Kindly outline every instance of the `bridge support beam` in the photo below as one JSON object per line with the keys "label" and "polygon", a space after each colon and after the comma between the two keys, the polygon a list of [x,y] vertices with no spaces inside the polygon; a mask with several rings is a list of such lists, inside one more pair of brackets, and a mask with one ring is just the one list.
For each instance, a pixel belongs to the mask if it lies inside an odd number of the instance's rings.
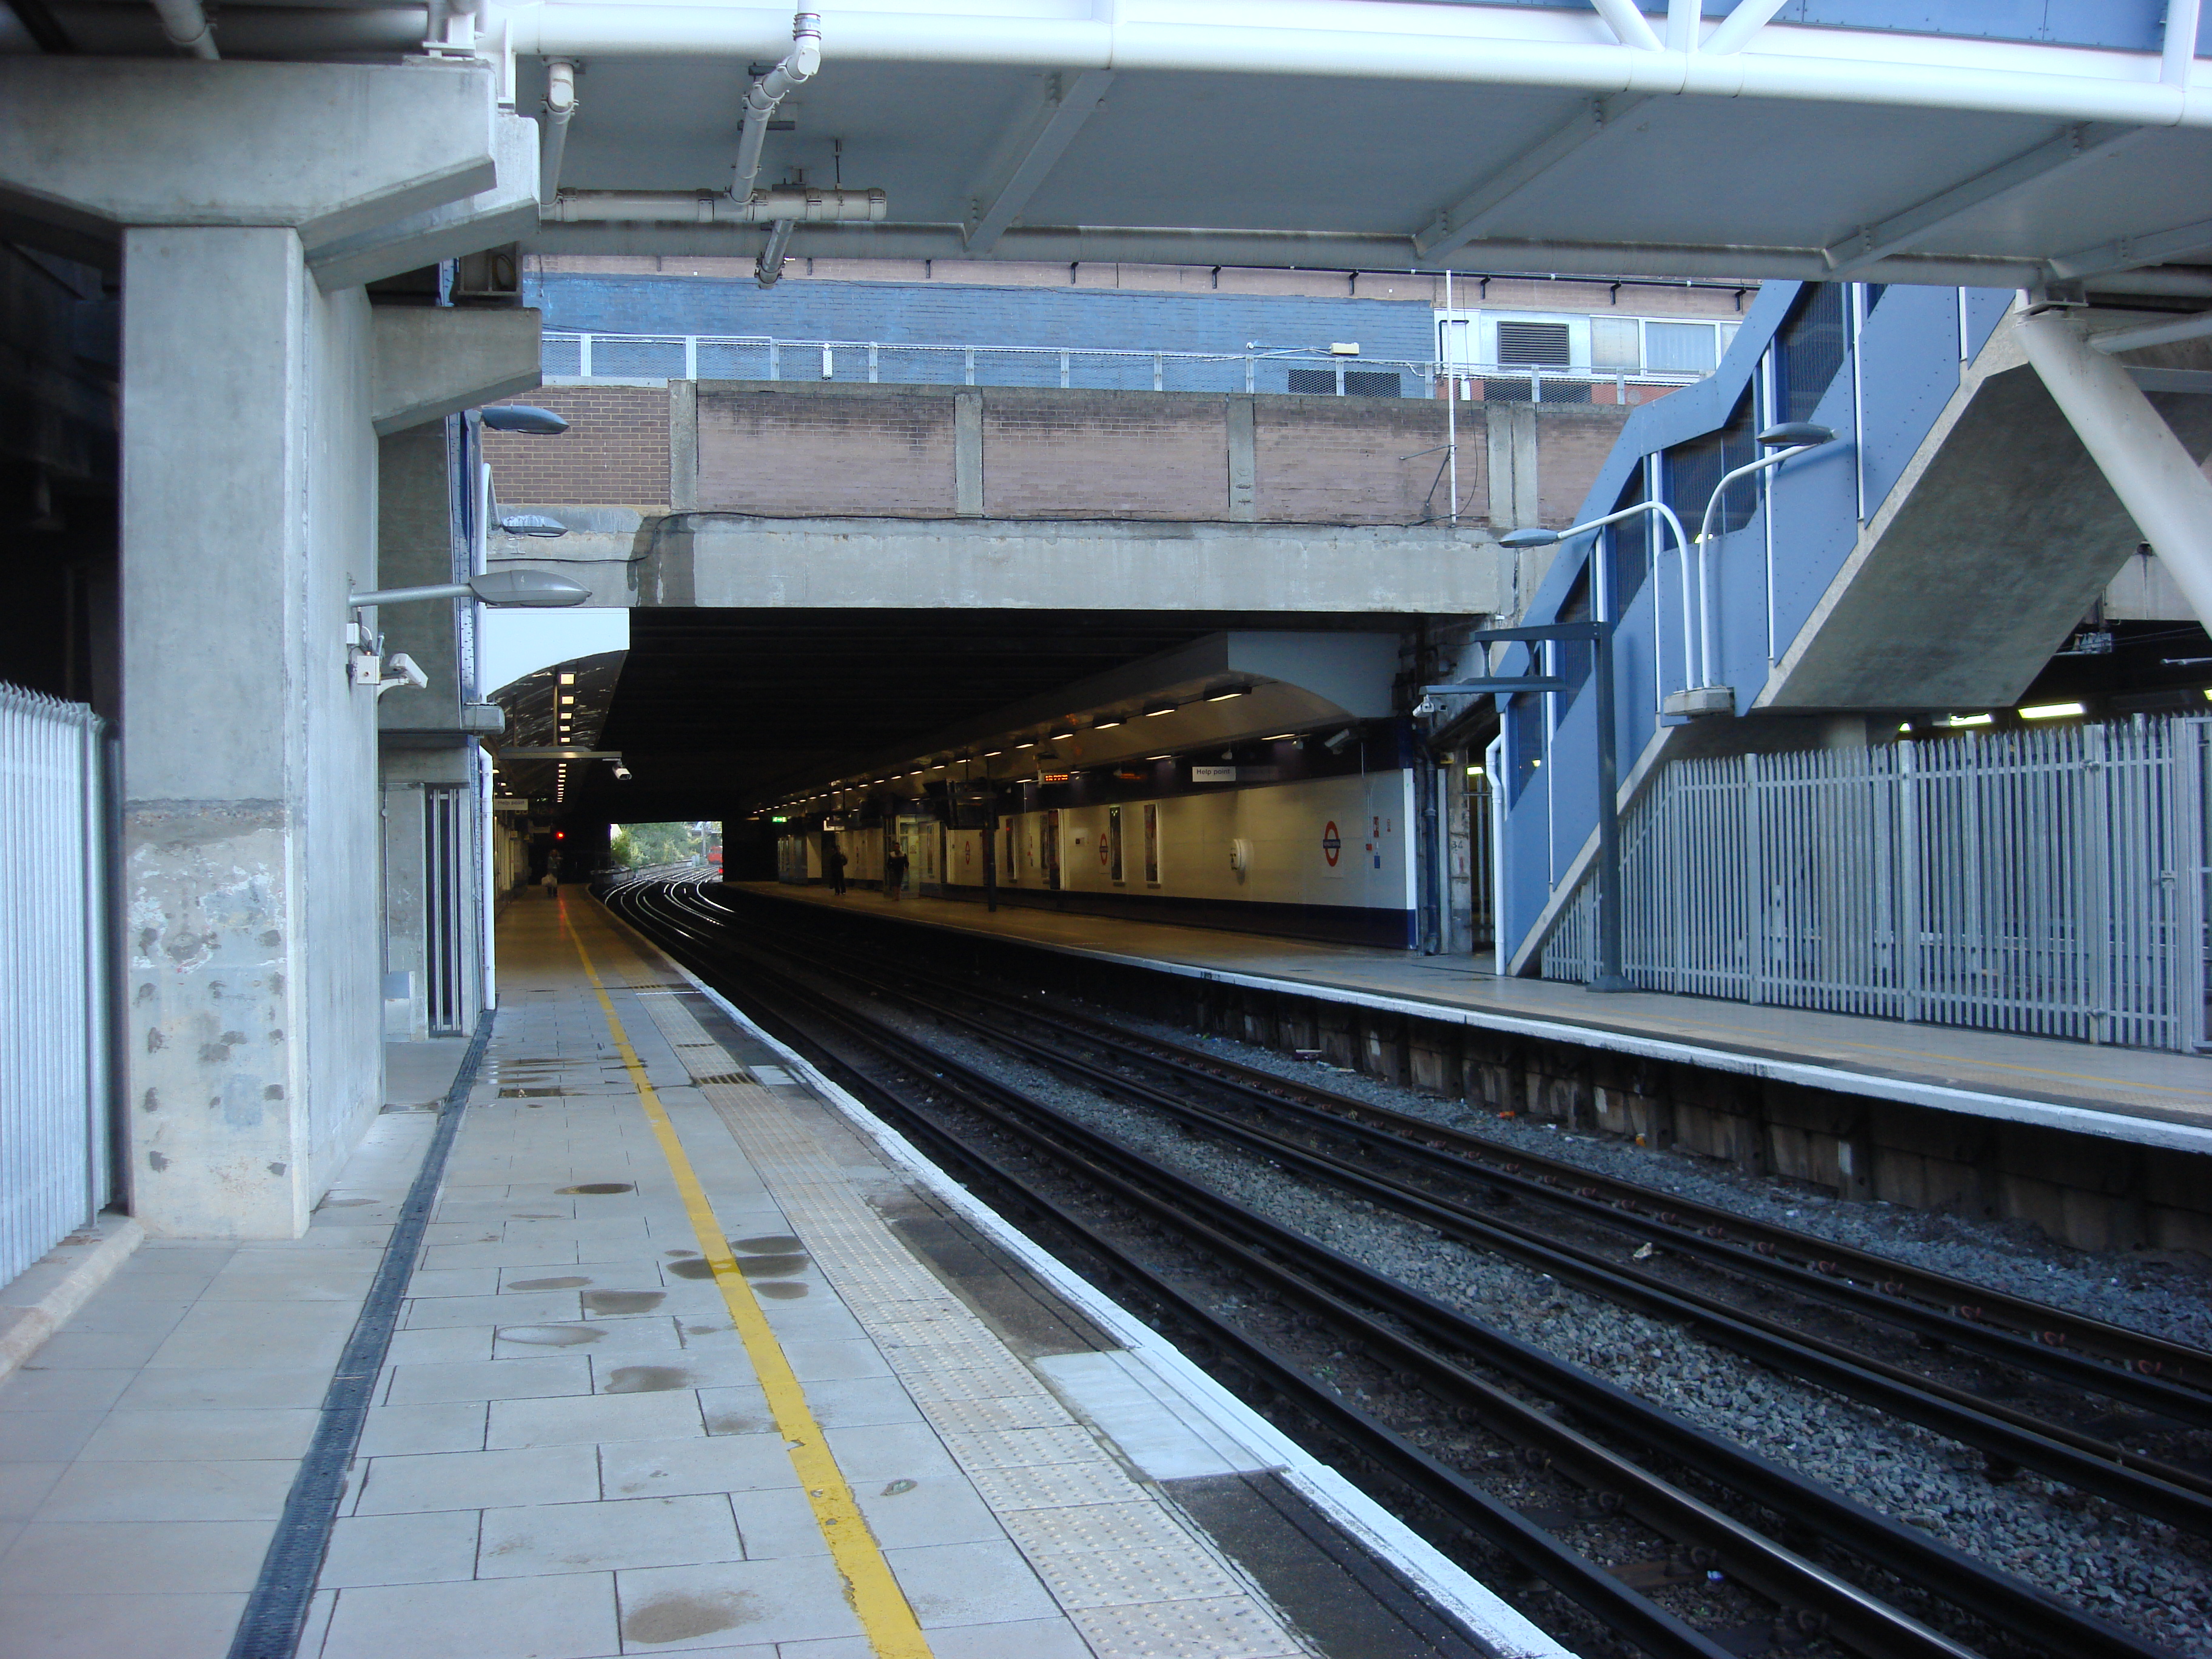
{"label": "bridge support beam", "polygon": [[2212,483],[2121,362],[2094,349],[2063,313],[2054,309],[2022,319],[2018,333],[2027,359],[2200,621],[2212,628]]}

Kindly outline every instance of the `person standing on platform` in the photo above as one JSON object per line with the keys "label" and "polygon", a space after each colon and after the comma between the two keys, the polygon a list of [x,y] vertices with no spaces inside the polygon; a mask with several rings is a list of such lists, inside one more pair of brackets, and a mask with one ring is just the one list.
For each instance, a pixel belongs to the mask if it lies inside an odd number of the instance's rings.
{"label": "person standing on platform", "polygon": [[845,875],[848,860],[841,847],[833,840],[826,845],[823,854],[823,862],[834,893],[842,896],[846,891],[846,881]]}
{"label": "person standing on platform", "polygon": [[546,897],[550,900],[558,900],[560,881],[556,867],[549,864],[542,880],[542,884]]}
{"label": "person standing on platform", "polygon": [[902,849],[893,842],[887,849],[884,860],[884,890],[888,899],[895,902],[904,883],[908,860]]}

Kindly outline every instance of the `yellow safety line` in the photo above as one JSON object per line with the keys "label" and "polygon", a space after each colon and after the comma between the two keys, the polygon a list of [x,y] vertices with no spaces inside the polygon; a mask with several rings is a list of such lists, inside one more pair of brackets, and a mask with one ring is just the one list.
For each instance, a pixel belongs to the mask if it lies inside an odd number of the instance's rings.
{"label": "yellow safety line", "polygon": [[932,1651],[811,1413],[802,1388],[740,1270],[672,1124],[630,1042],[582,939],[568,920],[565,901],[561,907],[562,925],[574,944],[612,1036],[673,1176],[704,1256],[749,1355],[818,1526],[844,1581],[846,1595],[878,1659],[930,1659]]}

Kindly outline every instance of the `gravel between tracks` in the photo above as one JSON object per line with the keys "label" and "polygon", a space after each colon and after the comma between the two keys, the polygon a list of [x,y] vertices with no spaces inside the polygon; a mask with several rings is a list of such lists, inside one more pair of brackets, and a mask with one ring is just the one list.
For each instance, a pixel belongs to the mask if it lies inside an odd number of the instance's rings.
{"label": "gravel between tracks", "polygon": [[[2029,1474],[1999,1486],[1985,1479],[1978,1454],[1911,1425],[1764,1370],[1662,1322],[1607,1304],[1504,1260],[1454,1243],[1338,1192],[1309,1184],[1243,1152],[1191,1136],[1144,1111],[1103,1099],[922,1018],[895,1013],[879,1002],[871,1011],[927,1042],[1338,1249],[1747,1446],[2195,1659],[2212,1659],[2212,1545]],[[1459,1103],[1430,1100],[1343,1073],[1322,1073],[1331,1088],[1440,1121],[1563,1156],[1644,1181],[1654,1181],[1652,1154],[1629,1152],[1634,1170],[1597,1164],[1596,1155],[1622,1156],[1621,1149],[1478,1117]],[[1808,1199],[1769,1200],[1691,1170],[1655,1182],[1695,1198],[1741,1208],[1767,1202],[1776,1216],[1871,1249],[1896,1250],[1892,1233],[1814,1211]],[[2007,1239],[2006,1279],[1965,1271],[1972,1240],[1942,1233],[1919,1240],[1927,1264],[2048,1297],[2051,1291],[2021,1240]],[[1218,1042],[1225,1054],[1289,1076],[1312,1079],[1317,1068],[1237,1043]],[[2087,1276],[2071,1266],[2076,1295],[2087,1293]],[[1187,1031],[1156,1027],[1157,1035],[1188,1042]],[[1893,1211],[1894,1221],[1912,1224],[1930,1218]]]}
{"label": "gravel between tracks", "polygon": [[[2160,1252],[2094,1253],[2063,1247],[2028,1223],[1986,1221],[1877,1203],[1846,1202],[1800,1184],[1744,1175],[1685,1152],[1652,1152],[1620,1141],[1576,1134],[1537,1123],[1500,1119],[1492,1113],[1230,1039],[1198,1036],[1187,1029],[1118,1014],[1109,1016],[1127,1029],[1187,1045],[1200,1044],[1239,1063],[1409,1114],[1510,1147],[1563,1159],[1601,1174],[1817,1235],[2014,1295],[2048,1303],[2189,1346],[2212,1350],[2212,1262],[2192,1255]],[[1083,1006],[1080,1012],[1097,1018],[1103,1011]]]}

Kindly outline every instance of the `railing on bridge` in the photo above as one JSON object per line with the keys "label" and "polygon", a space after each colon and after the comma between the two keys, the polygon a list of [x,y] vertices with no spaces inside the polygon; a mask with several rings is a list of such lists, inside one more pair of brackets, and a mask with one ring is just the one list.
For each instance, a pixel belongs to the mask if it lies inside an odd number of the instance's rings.
{"label": "railing on bridge", "polygon": [[[2204,1041],[2205,752],[2212,720],[2136,720],[2127,723],[1972,735],[1882,747],[1680,760],[1671,764],[1622,821],[1625,958],[1629,978],[1645,989],[2102,1042],[2189,1050]],[[1587,980],[1593,969],[1594,893],[1586,881],[1542,951],[1542,973],[1553,980]]]}
{"label": "railing on bridge", "polygon": [[0,1284],[7,1283],[93,1217],[110,1200],[110,970],[105,724],[88,708],[0,684],[0,939],[5,939],[5,980],[0,980]]}
{"label": "railing on bridge", "polygon": [[1462,399],[1581,404],[1644,401],[1633,389],[1660,392],[1706,378],[1701,374],[1469,363],[1275,352],[1215,353],[1176,350],[781,338],[764,336],[642,335],[548,331],[543,337],[543,372],[547,384],[660,384],[675,379],[1016,386],[1164,392],[1263,392],[1392,398],[1441,397],[1454,381]]}

